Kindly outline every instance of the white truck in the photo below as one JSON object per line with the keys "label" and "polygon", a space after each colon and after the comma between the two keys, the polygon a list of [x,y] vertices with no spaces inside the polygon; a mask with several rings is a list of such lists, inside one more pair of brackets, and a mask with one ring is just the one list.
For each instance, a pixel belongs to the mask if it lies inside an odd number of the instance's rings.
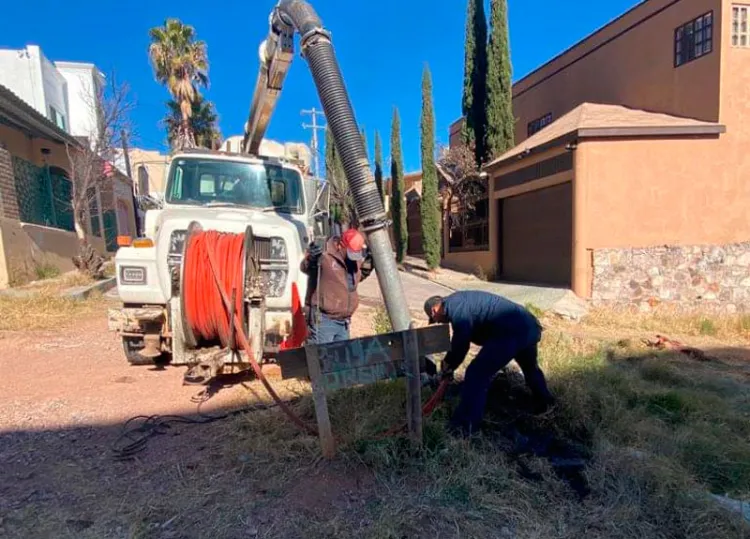
{"label": "white truck", "polygon": [[[284,159],[202,150],[183,150],[173,155],[169,169],[163,208],[146,212],[143,236],[118,249],[115,259],[118,291],[123,307],[109,311],[109,328],[121,334],[126,358],[133,364],[169,363],[196,367],[187,375],[198,380],[211,378],[200,374],[208,369],[211,376],[231,365],[244,366],[242,359],[229,351],[202,348],[187,334],[182,309],[182,261],[185,239],[191,223],[198,223],[203,229],[237,233],[252,229],[253,250],[258,262],[261,292],[256,309],[248,305],[247,319],[262,331],[252,336],[260,359],[262,352],[275,351],[291,331],[292,283],[296,283],[302,300],[307,289],[307,276],[300,272],[300,263],[313,234],[314,181],[303,177],[297,165]],[[218,360],[217,354],[226,356]]]}

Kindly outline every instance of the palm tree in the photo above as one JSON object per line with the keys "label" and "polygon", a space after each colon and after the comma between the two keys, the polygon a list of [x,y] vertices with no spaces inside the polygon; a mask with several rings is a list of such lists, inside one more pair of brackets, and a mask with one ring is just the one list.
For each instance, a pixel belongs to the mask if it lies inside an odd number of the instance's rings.
{"label": "palm tree", "polygon": [[198,96],[198,87],[208,87],[208,61],[205,41],[196,41],[195,29],[177,19],[167,19],[162,27],[153,27],[149,32],[151,43],[149,47],[149,55],[157,81],[165,85],[175,101],[180,105],[181,121],[176,140],[178,147],[194,146],[196,142],[190,124],[190,118],[192,114],[192,104]]}
{"label": "palm tree", "polygon": [[[189,120],[189,126],[194,138],[196,146],[212,149],[217,149],[221,143],[221,134],[217,125],[218,117],[212,102],[205,100],[198,92],[196,98],[191,104],[191,114]],[[170,145],[174,147],[178,140],[182,123],[181,104],[174,100],[170,100],[166,103],[169,110],[163,121],[167,130],[167,138]]]}

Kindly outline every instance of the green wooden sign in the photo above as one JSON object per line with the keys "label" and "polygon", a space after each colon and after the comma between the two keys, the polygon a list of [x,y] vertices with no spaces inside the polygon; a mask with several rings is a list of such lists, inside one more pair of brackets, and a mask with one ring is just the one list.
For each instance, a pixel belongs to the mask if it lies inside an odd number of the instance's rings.
{"label": "green wooden sign", "polygon": [[[380,380],[397,378],[405,375],[406,370],[405,363],[404,339],[407,333],[413,332],[417,339],[419,357],[442,352],[449,350],[450,344],[448,325],[433,325],[424,328],[347,340],[316,346],[322,381],[327,390],[335,390],[347,387],[370,384]],[[305,347],[280,352],[277,358],[284,379],[295,378],[309,378]],[[424,362],[420,360],[420,371],[424,370]]]}
{"label": "green wooden sign", "polygon": [[407,376],[407,416],[409,432],[412,439],[421,444],[422,438],[422,420],[420,372],[426,368],[422,359],[427,355],[448,351],[450,346],[448,325],[433,325],[428,327],[319,345],[308,345],[303,348],[281,351],[277,357],[277,362],[281,368],[282,378],[309,378],[311,382],[319,433],[323,455],[330,459],[336,452],[327,406],[326,393],[343,388],[369,384],[382,380]]}

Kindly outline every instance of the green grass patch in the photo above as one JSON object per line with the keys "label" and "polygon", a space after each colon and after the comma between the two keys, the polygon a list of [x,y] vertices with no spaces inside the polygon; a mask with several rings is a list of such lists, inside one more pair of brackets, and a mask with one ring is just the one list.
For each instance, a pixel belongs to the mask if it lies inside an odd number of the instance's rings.
{"label": "green grass patch", "polygon": [[373,330],[375,334],[383,334],[392,332],[392,325],[386,309],[382,307],[376,308],[375,314],[373,318]]}
{"label": "green grass patch", "polygon": [[47,263],[39,263],[35,268],[35,272],[37,280],[43,280],[55,278],[61,275],[61,270],[57,266]]}
{"label": "green grass patch", "polygon": [[710,319],[704,318],[699,321],[698,331],[700,335],[709,336],[715,336],[718,332],[716,324]]}
{"label": "green grass patch", "polygon": [[544,311],[540,308],[532,303],[527,303],[526,302],[525,307],[531,314],[537,318],[541,318],[544,314]]}

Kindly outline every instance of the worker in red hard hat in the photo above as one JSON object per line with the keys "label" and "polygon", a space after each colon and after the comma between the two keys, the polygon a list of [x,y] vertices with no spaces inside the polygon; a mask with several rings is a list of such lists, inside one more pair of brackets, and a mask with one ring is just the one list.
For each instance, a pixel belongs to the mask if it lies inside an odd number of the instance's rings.
{"label": "worker in red hard hat", "polygon": [[333,237],[324,242],[315,242],[311,243],[301,264],[301,271],[310,276],[305,302],[305,307],[308,324],[308,342],[316,344],[320,344],[349,339],[350,321],[359,304],[357,289],[359,283],[371,274],[373,267],[372,257],[365,245],[365,238],[356,228],[350,228],[341,235]]}

